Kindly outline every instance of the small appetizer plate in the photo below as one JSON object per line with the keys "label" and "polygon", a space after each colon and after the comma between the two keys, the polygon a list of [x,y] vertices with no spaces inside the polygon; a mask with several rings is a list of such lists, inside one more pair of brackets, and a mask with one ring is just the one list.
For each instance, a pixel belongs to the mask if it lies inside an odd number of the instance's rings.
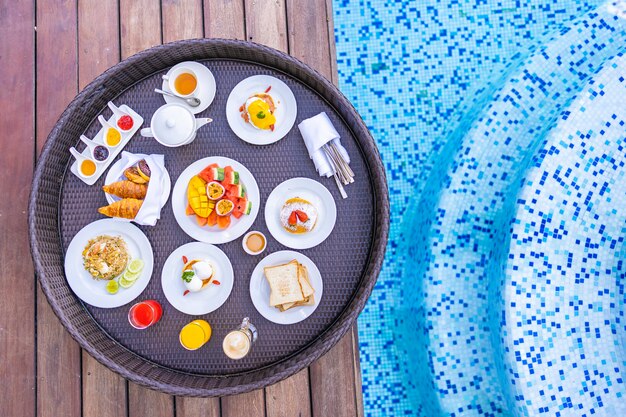
{"label": "small appetizer plate", "polygon": [[[226,114],[229,125],[235,134],[244,141],[254,145],[265,145],[277,142],[285,136],[293,128],[297,114],[297,105],[295,97],[290,88],[282,81],[274,77],[266,75],[257,75],[245,79],[235,86],[228,98],[226,106]],[[255,127],[242,118],[240,109],[250,97],[256,94],[263,93],[270,87],[272,88],[266,93],[272,96],[276,109],[274,113],[276,121],[274,130],[262,130]]]}
{"label": "small appetizer plate", "polygon": [[[253,304],[259,313],[268,320],[274,323],[286,325],[297,323],[306,319],[317,309],[323,294],[323,283],[320,271],[311,259],[304,255],[298,252],[286,250],[272,253],[260,261],[255,268],[252,273],[250,281],[250,293]],[[270,287],[264,275],[264,268],[287,263],[295,259],[307,268],[309,280],[311,285],[315,291],[314,296],[315,305],[294,307],[282,312],[275,307],[270,306],[269,302],[270,298]]]}
{"label": "small appetizer plate", "polygon": [[[192,70],[196,75],[198,84],[196,90],[192,95],[200,100],[201,105],[194,107],[187,104],[184,98],[173,97],[162,95],[166,103],[175,103],[180,104],[189,109],[193,114],[197,114],[207,109],[214,100],[216,93],[216,81],[211,71],[205,66],[197,62],[191,61],[185,61],[173,66],[166,75],[171,74],[180,68],[187,68]],[[169,86],[169,81],[164,79],[162,83],[161,89],[172,94],[172,92]]]}
{"label": "small appetizer plate", "polygon": [[[72,240],[65,255],[65,270],[66,278],[71,289],[82,301],[95,307],[104,308],[113,308],[122,306],[132,301],[142,293],[151,279],[153,268],[153,252],[150,242],[140,229],[131,224],[119,222],[113,219],[102,219],[89,224],[79,231]],[[140,276],[131,287],[125,288],[120,287],[116,294],[109,294],[106,289],[107,280],[96,280],[84,269],[82,253],[89,240],[101,235],[120,236],[126,243],[130,259],[140,259],[145,263]]]}
{"label": "small appetizer plate", "polygon": [[[335,202],[330,192],[320,183],[308,178],[292,178],[278,185],[270,194],[265,205],[265,221],[271,235],[280,243],[292,249],[307,249],[319,245],[330,235],[335,225],[337,214]],[[286,201],[294,198],[298,198],[309,201],[317,211],[317,220],[312,230],[302,233],[291,233],[283,227],[280,216],[281,210]]]}
{"label": "small appetizer plate", "polygon": [[[209,313],[217,309],[225,303],[233,289],[234,275],[232,265],[226,254],[216,246],[200,242],[192,242],[181,246],[172,252],[165,262],[162,271],[161,282],[163,291],[169,303],[182,313],[190,315],[201,315]],[[183,261],[183,255],[190,261],[196,259],[209,261],[214,269],[214,278],[220,284],[212,283],[197,292],[190,292],[184,295],[187,289],[182,279]]]}
{"label": "small appetizer plate", "polygon": [[[118,181],[127,180],[123,173],[127,168],[136,164],[136,162],[123,164],[122,158],[113,164],[107,174],[105,181],[105,185]],[[171,190],[171,179],[167,170],[163,167],[161,167],[163,174],[159,194],[161,197],[161,208],[166,204],[169,198]],[[120,200],[120,198],[111,194],[105,193],[108,204],[112,204],[114,202]],[[148,156],[148,155],[135,154],[134,156],[144,158]]]}
{"label": "small appetizer plate", "polygon": [[[256,180],[249,170],[240,163],[230,158],[215,156],[201,159],[193,163],[182,172],[175,183],[172,195],[172,208],[176,221],[184,232],[194,239],[205,243],[218,244],[232,241],[243,235],[253,224],[259,212],[260,200],[260,193]],[[231,224],[225,229],[221,229],[217,226],[200,226],[197,222],[195,216],[186,214],[186,209],[188,204],[187,191],[190,180],[208,166],[215,163],[222,168],[229,165],[239,173],[239,181],[245,187],[247,198],[252,204],[251,214],[245,215],[238,219],[232,217]]]}

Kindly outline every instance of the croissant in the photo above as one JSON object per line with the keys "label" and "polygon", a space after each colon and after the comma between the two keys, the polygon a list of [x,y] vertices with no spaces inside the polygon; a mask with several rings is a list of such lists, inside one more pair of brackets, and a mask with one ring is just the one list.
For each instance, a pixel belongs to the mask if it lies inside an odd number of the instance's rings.
{"label": "croissant", "polygon": [[128,168],[124,171],[124,173],[125,177],[129,180],[135,183],[140,184],[146,184],[149,180],[149,178],[147,179],[141,176],[137,168],[138,167],[133,166]]}
{"label": "croissant", "polygon": [[145,198],[147,191],[148,186],[144,184],[139,184],[126,180],[115,182],[108,185],[104,185],[102,188],[104,192],[115,195],[121,198],[128,198],[141,199]]}
{"label": "croissant", "polygon": [[143,201],[138,199],[130,198],[124,198],[113,203],[107,206],[101,207],[98,210],[98,212],[104,215],[111,217],[117,217],[129,219],[134,219],[142,205]]}

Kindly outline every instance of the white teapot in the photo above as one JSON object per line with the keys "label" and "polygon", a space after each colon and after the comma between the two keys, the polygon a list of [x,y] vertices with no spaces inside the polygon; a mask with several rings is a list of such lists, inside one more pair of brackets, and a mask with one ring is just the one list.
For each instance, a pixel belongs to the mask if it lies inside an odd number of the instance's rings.
{"label": "white teapot", "polygon": [[176,103],[170,103],[162,106],[153,114],[149,128],[145,128],[141,130],[141,135],[145,137],[152,137],[164,146],[171,147],[177,147],[191,143],[195,139],[197,130],[213,120],[209,118],[196,118],[192,112],[184,106]]}

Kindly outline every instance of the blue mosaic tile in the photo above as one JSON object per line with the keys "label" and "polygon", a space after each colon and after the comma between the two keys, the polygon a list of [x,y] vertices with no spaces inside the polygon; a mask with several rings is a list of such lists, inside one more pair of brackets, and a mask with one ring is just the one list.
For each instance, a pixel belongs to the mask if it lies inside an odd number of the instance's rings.
{"label": "blue mosaic tile", "polygon": [[[623,23],[617,16],[625,9],[622,4],[600,4],[596,1],[359,1],[334,1],[334,13],[340,88],[355,105],[375,137],[387,170],[392,210],[391,236],[383,271],[370,300],[359,320],[365,413],[372,416],[419,415],[580,415],[578,405],[585,403],[590,414],[614,410],[615,399],[623,396],[623,377],[606,380],[609,373],[588,369],[589,380],[571,394],[569,385],[553,380],[543,355],[555,344],[525,343],[530,337],[511,339],[514,308],[505,305],[512,293],[522,298],[543,288],[536,278],[546,279],[546,272],[538,270],[538,262],[551,264],[551,254],[534,252],[527,241],[514,246],[510,223],[514,213],[522,213],[515,197],[532,186],[522,180],[526,172],[533,173],[539,155],[555,155],[556,150],[544,147],[564,116],[575,111],[568,105],[621,49],[625,39]],[[525,312],[520,326],[545,326],[549,319],[538,312]],[[524,294],[515,278],[529,262],[539,273],[523,282],[529,288]],[[552,201],[530,198],[528,205],[535,215]],[[534,231],[525,225],[520,235],[527,239]],[[568,223],[559,224],[553,234],[565,233]],[[602,389],[588,390],[601,379],[606,382]],[[612,352],[617,361],[626,356],[616,348]],[[623,334],[624,328],[612,322],[615,332]],[[606,195],[612,183],[598,189]],[[547,183],[541,175],[533,184]],[[596,327],[589,325],[589,332],[597,336]],[[624,312],[623,307],[614,307],[608,311]],[[587,105],[575,112],[589,112]],[[602,88],[593,95],[602,97]],[[586,302],[580,297],[571,303]],[[605,304],[592,304],[597,310]]]}

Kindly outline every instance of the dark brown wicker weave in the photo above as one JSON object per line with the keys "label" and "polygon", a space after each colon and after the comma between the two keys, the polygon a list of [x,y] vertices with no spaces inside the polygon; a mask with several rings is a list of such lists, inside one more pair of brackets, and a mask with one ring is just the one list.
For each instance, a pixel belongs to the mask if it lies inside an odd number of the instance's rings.
{"label": "dark brown wicker weave", "polygon": [[[218,396],[242,393],[277,382],[301,370],[325,353],[346,333],[364,306],[380,271],[388,235],[389,207],[384,169],[373,139],[355,110],[337,88],[313,70],[294,58],[264,46],[232,40],[199,39],[181,41],[155,47],[137,54],[109,69],[90,84],[72,101],[50,134],[37,166],[30,198],[29,221],[32,254],[41,285],[55,313],[77,342],[100,362],[134,382],[175,395]],[[193,144],[181,148],[165,149],[151,140],[133,138],[127,148],[130,152],[163,153],[173,182],[185,166],[219,148],[219,154],[237,159],[254,172],[261,189],[262,206],[272,188],[285,179],[298,175],[314,178],[325,184],[336,198],[341,222],[327,241],[318,247],[303,252],[312,257],[323,272],[325,287],[322,303],[314,315],[298,325],[280,327],[261,319],[246,294],[250,270],[261,258],[244,255],[239,240],[221,246],[233,261],[236,274],[236,287],[226,305],[206,317],[214,327],[214,339],[195,362],[174,341],[180,325],[192,319],[177,312],[167,305],[160,288],[160,266],[173,248],[191,240],[175,224],[169,203],[163,208],[161,221],[153,228],[141,228],[152,242],[155,253],[155,269],[150,284],[139,299],[156,298],[161,300],[170,325],[156,326],[152,333],[129,332],[125,318],[127,307],[105,310],[84,305],[70,290],[63,272],[64,250],[78,230],[99,217],[94,209],[105,202],[100,188],[103,178],[89,188],[67,172],[72,160],[67,148],[77,145],[80,134],[93,135],[97,130],[96,116],[105,112],[108,100],[129,104],[145,117],[147,126],[152,113],[163,100],[151,91],[159,82],[160,75],[171,66],[186,60],[200,61],[211,68],[222,91],[207,112],[216,120],[211,129],[201,130]],[[227,127],[223,107],[229,90],[240,80],[255,73],[272,74],[287,82],[294,91],[299,104],[297,122],[323,109],[329,113],[352,157],[357,181],[348,187],[349,199],[341,201],[332,180],[317,177],[295,127],[286,138],[274,145],[254,147],[239,140]],[[260,340],[247,360],[233,362],[219,356],[221,337],[243,317],[244,311],[260,329]],[[262,209],[253,227],[266,232]],[[269,252],[285,249],[272,240],[267,247]],[[279,172],[268,172],[268,167],[280,167]]]}

